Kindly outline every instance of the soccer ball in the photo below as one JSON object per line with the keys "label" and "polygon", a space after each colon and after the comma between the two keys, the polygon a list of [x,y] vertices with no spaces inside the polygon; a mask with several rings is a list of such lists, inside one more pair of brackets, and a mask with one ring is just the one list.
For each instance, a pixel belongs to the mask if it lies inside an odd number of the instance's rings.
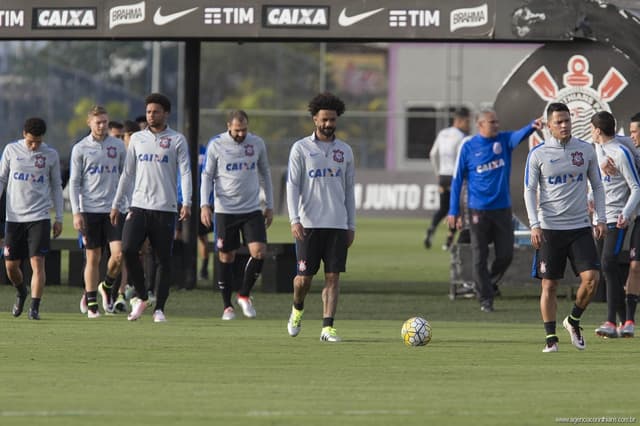
{"label": "soccer ball", "polygon": [[401,330],[401,336],[406,346],[423,346],[429,343],[432,337],[432,327],[423,317],[412,317],[405,321]]}

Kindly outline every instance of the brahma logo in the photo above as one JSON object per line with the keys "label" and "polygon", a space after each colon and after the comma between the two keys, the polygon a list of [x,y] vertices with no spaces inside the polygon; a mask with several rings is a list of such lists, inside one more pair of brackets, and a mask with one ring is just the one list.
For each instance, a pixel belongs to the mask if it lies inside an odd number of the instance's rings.
{"label": "brahma logo", "polygon": [[110,9],[109,16],[109,28],[111,29],[117,26],[139,23],[145,21],[145,0],[136,4],[117,6]]}
{"label": "brahma logo", "polygon": [[[528,84],[540,98],[547,102],[543,114],[550,103],[558,102],[566,104],[571,112],[572,126],[572,135],[580,139],[591,140],[590,120],[593,115],[601,110],[612,112],[609,103],[615,99],[628,85],[627,79],[615,67],[611,66],[596,89],[592,89],[593,81],[593,76],[589,71],[590,63],[584,55],[574,55],[567,61],[567,71],[563,76],[563,83],[564,87],[560,89],[549,71],[544,65],[538,68],[528,79]],[[540,141],[533,141],[531,145],[536,145]]]}
{"label": "brahma logo", "polygon": [[329,28],[329,17],[330,7],[324,7],[284,6],[275,6],[265,5],[263,8],[263,26],[270,28],[291,28],[295,27],[302,28],[306,28],[325,29]]}
{"label": "brahma logo", "polygon": [[456,9],[450,12],[450,31],[453,32],[461,28],[479,27],[485,25],[489,22],[488,15],[488,4],[484,4],[477,7]]}
{"label": "brahma logo", "polygon": [[34,8],[33,11],[32,25],[33,29],[93,29],[97,28],[96,17],[96,8],[90,7],[80,7],[76,8]]}

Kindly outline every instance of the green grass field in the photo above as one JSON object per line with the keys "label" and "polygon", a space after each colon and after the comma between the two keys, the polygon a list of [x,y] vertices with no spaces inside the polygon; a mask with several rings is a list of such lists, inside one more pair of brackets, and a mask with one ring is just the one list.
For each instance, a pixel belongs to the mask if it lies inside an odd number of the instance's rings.
{"label": "green grass field", "polygon": [[[285,332],[291,295],[254,292],[257,320],[220,321],[221,302],[210,283],[200,283],[195,291],[173,291],[167,305],[168,323],[154,324],[149,313],[133,323],[118,315],[89,320],[78,312],[80,289],[63,286],[46,288],[39,322],[12,318],[8,311],[15,295],[9,286],[0,287],[2,338],[0,342],[0,425],[104,425],[111,424],[152,425],[554,425],[570,417],[640,417],[636,401],[638,344],[635,339],[598,340],[592,330],[604,319],[605,305],[593,304],[583,316],[588,348],[582,353],[573,348],[565,331],[559,327],[560,353],[541,354],[544,334],[538,311],[538,290],[534,287],[505,287],[493,314],[480,313],[476,300],[448,300],[448,257],[437,248],[428,252],[422,248],[424,221],[362,220],[350,255],[335,325],[344,341],[337,344],[320,343],[321,313],[321,283],[317,280],[307,300],[302,332],[294,339]],[[404,319],[420,314],[432,322],[434,337],[427,347],[407,348],[401,343],[400,328]],[[270,233],[271,242],[289,241],[287,221],[279,217]],[[559,321],[569,309],[572,301],[559,298]]]}

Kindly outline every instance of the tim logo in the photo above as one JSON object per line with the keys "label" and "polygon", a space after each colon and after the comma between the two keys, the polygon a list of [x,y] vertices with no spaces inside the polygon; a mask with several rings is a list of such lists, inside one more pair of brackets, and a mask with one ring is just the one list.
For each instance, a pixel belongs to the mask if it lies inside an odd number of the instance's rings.
{"label": "tim logo", "polygon": [[255,153],[254,146],[249,144],[248,144],[244,146],[245,156],[253,156]]}
{"label": "tim logo", "polygon": [[164,149],[168,149],[170,146],[171,138],[167,137],[162,137],[159,142],[159,146]]}
{"label": "tim logo", "polygon": [[46,164],[46,157],[42,155],[36,155],[35,158],[35,164],[34,162],[35,167],[40,168],[44,168]]}
{"label": "tim logo", "polygon": [[108,147],[107,150],[107,156],[110,158],[116,158],[117,154],[116,147]]}
{"label": "tim logo", "polygon": [[341,150],[333,150],[333,160],[336,162],[340,163],[344,162],[344,152]]}
{"label": "tim logo", "polygon": [[583,153],[581,152],[574,152],[572,153],[571,154],[572,160],[572,164],[578,167],[582,166],[584,164]]}
{"label": "tim logo", "polygon": [[[614,67],[610,67],[608,71],[595,89],[593,87],[593,76],[589,71],[589,61],[584,55],[574,55],[567,61],[567,71],[563,76],[563,87],[560,89],[545,65],[541,66],[528,78],[528,84],[540,98],[547,102],[545,110],[550,103],[559,102],[566,104],[571,112],[572,126],[572,135],[580,139],[589,141],[591,137],[590,128],[590,120],[593,114],[603,110],[611,112],[610,104],[627,86],[629,81]],[[532,145],[537,145],[541,140],[532,140]]]}

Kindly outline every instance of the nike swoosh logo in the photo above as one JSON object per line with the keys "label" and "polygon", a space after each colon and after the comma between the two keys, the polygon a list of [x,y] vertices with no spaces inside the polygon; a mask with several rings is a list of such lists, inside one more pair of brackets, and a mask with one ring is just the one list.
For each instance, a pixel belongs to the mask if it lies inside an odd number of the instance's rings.
{"label": "nike swoosh logo", "polygon": [[166,15],[161,15],[161,7],[158,7],[153,17],[153,21],[155,25],[162,26],[172,22],[198,9],[198,7],[196,7],[189,9],[173,13]]}
{"label": "nike swoosh logo", "polygon": [[551,158],[550,163],[554,163],[560,160],[559,159],[559,158],[555,159],[552,159]]}
{"label": "nike swoosh logo", "polygon": [[346,8],[343,8],[339,16],[338,22],[340,26],[347,27],[357,23],[384,10],[384,8],[381,8],[365,12],[351,16],[347,16],[346,12]]}
{"label": "nike swoosh logo", "polygon": [[311,157],[314,157],[318,155],[320,155],[320,153],[318,152],[312,152],[308,155]]}

